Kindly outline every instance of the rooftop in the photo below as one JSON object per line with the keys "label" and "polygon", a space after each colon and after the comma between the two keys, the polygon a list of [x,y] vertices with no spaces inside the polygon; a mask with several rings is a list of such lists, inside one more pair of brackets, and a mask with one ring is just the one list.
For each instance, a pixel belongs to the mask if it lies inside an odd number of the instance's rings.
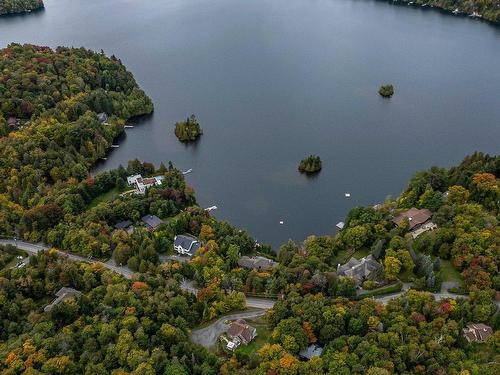
{"label": "rooftop", "polygon": [[150,214],[143,217],[142,220],[146,225],[147,227],[151,229],[155,229],[164,222],[161,219],[154,215],[152,215]]}
{"label": "rooftop", "polygon": [[394,218],[393,221],[396,225],[400,225],[405,219],[408,219],[410,228],[410,230],[417,226],[422,224],[429,220],[432,214],[430,210],[426,209],[420,209],[412,208],[403,212]]}

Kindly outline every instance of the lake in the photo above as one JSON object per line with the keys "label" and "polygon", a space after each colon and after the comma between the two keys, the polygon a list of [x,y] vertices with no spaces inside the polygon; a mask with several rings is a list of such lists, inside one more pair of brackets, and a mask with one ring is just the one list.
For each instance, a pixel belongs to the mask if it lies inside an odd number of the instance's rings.
{"label": "lake", "polygon": [[[452,166],[474,150],[492,153],[500,152],[500,28],[472,19],[447,15],[440,12],[365,0],[45,0],[46,10],[29,15],[0,18],[0,44],[5,47],[9,42],[31,43],[55,47],[59,45],[82,46],[115,55],[121,59],[155,103],[155,114],[127,130],[119,148],[111,151],[106,162],[97,166],[96,171],[114,168],[134,157],[156,163],[172,161],[179,169],[193,168],[186,181],[194,187],[201,207],[218,205],[214,215],[247,230],[260,241],[277,246],[290,238],[300,241],[310,234],[332,234],[349,209],[357,205],[374,205],[389,195],[398,196],[414,171],[435,165]],[[173,132],[174,123],[192,113],[199,117],[204,133],[198,144],[185,146],[178,141]],[[298,161],[309,154],[319,154],[323,161],[323,171],[312,179],[297,172]],[[377,94],[378,86],[387,83],[394,83],[396,94],[390,99],[383,99]]]}

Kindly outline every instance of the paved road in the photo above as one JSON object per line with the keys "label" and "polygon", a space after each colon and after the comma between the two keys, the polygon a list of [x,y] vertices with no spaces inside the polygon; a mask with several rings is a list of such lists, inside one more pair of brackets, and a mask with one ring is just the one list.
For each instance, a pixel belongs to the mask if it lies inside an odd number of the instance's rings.
{"label": "paved road", "polygon": [[[79,262],[83,262],[93,264],[100,264],[109,269],[124,276],[126,278],[132,278],[134,272],[127,267],[121,267],[116,265],[113,260],[110,260],[105,263],[80,256],[68,253],[59,250],[55,250],[59,253],[58,254],[71,260]],[[36,244],[23,241],[19,240],[5,239],[0,239],[0,245],[12,245],[33,255],[37,254],[41,251],[47,250],[50,248],[42,244]]]}
{"label": "paved road", "polygon": [[226,315],[220,318],[213,323],[206,327],[198,329],[193,330],[191,333],[191,341],[195,343],[203,346],[207,348],[210,348],[214,346],[219,336],[228,330],[229,326],[230,325],[223,323],[227,320],[246,319],[250,318],[254,318],[265,315],[266,310],[255,310],[251,311]]}
{"label": "paved road", "polygon": [[[247,308],[251,308],[262,309],[267,310],[272,308],[276,302],[276,300],[263,298],[246,297],[246,304]],[[183,279],[180,285],[180,288],[185,291],[196,295],[198,293],[199,289],[195,287],[192,280]]]}

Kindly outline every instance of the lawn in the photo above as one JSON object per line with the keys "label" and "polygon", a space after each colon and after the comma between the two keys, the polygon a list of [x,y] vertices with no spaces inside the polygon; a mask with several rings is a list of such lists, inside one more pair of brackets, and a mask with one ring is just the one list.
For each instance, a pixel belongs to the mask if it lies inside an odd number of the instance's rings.
{"label": "lawn", "polygon": [[454,281],[462,283],[463,279],[459,271],[452,265],[451,261],[447,260],[441,260],[441,272],[443,281]]}
{"label": "lawn", "polygon": [[250,356],[253,354],[265,344],[269,341],[269,338],[272,332],[268,329],[267,324],[264,318],[260,318],[253,320],[248,320],[249,324],[256,328],[257,332],[256,338],[248,345],[241,344],[236,350],[236,352]]}
{"label": "lawn", "polygon": [[360,259],[370,254],[370,249],[366,247],[363,247],[353,252],[349,249],[344,250],[340,251],[339,252],[336,256],[333,264],[344,264],[352,257],[357,258],[355,259]]}
{"label": "lawn", "polygon": [[123,190],[118,189],[118,187],[114,187],[114,188],[98,196],[91,201],[88,206],[89,209],[95,207],[102,202],[111,201],[118,197],[120,193],[127,190],[128,186]]}

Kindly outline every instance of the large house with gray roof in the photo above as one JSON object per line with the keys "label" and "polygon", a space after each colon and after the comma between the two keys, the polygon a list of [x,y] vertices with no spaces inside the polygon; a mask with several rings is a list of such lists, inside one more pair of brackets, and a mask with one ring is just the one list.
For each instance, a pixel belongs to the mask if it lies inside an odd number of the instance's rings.
{"label": "large house with gray roof", "polygon": [[354,278],[354,279],[359,286],[364,280],[370,279],[375,272],[382,268],[381,264],[374,259],[373,255],[369,255],[359,260],[353,257],[346,263],[338,266],[337,273],[339,276],[350,277]]}
{"label": "large house with gray roof", "polygon": [[174,250],[181,255],[194,256],[201,246],[201,242],[194,237],[187,235],[176,235],[174,238]]}

